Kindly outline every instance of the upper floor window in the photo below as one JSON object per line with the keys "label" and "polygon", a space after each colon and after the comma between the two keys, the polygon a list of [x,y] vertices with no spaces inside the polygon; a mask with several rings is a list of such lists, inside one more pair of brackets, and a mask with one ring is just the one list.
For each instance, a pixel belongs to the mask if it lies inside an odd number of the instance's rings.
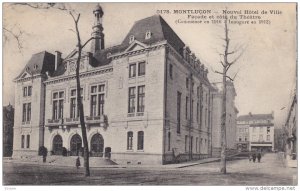
{"label": "upper floor window", "polygon": [[177,92],[177,133],[180,133],[181,129],[181,92]]}
{"label": "upper floor window", "polygon": [[150,39],[151,37],[151,32],[152,31],[148,30],[145,35],[145,39]]}
{"label": "upper floor window", "polygon": [[131,35],[129,38],[129,43],[132,43],[135,39],[134,35]]}
{"label": "upper floor window", "polygon": [[138,102],[137,106],[138,104],[137,112],[144,112],[145,102],[145,86],[138,86]]}
{"label": "upper floor window", "polygon": [[171,64],[169,64],[169,75],[172,80],[173,78],[173,65]]}
{"label": "upper floor window", "polygon": [[26,143],[26,148],[30,148],[30,135],[27,135],[27,139],[26,142],[27,144]]}
{"label": "upper floor window", "polygon": [[31,121],[31,103],[24,103],[23,105],[22,118],[22,122],[26,122]]}
{"label": "upper floor window", "polygon": [[135,64],[130,64],[129,67],[129,78],[135,77],[136,75],[136,64],[134,63]]}
{"label": "upper floor window", "polygon": [[128,104],[128,113],[134,113],[135,111],[135,87],[130,87],[129,89]]}
{"label": "upper floor window", "polygon": [[[71,90],[70,99],[70,118],[74,118],[79,117],[79,108],[77,104],[77,89],[73,89]],[[81,97],[81,103],[82,101],[82,96],[83,90],[81,87],[80,91]]]}
{"label": "upper floor window", "polygon": [[189,80],[190,79],[186,78],[186,88],[189,88]]}
{"label": "upper floor window", "polygon": [[91,104],[90,111],[90,116],[100,116],[104,114],[104,99],[105,89],[105,85],[101,84],[102,85],[95,85],[91,86],[91,93],[90,106]]}
{"label": "upper floor window", "polygon": [[[144,61],[136,63],[131,63],[129,66],[129,78],[131,78],[136,77],[136,73],[138,73],[138,76],[142,76],[145,75],[146,63],[147,62]],[[138,69],[137,67],[138,65]]]}
{"label": "upper floor window", "polygon": [[32,86],[25,86],[27,87],[23,87],[23,97],[31,96],[32,94]]}
{"label": "upper floor window", "polygon": [[59,92],[54,92],[53,95],[53,100],[52,98],[53,106],[53,119],[61,119],[63,118],[64,102],[64,91],[57,91]]}
{"label": "upper floor window", "polygon": [[146,75],[145,74],[145,62],[144,61],[139,63],[138,64],[138,76]]}
{"label": "upper floor window", "polygon": [[137,150],[143,150],[144,148],[144,132],[143,131],[139,131],[138,134],[138,145]]}

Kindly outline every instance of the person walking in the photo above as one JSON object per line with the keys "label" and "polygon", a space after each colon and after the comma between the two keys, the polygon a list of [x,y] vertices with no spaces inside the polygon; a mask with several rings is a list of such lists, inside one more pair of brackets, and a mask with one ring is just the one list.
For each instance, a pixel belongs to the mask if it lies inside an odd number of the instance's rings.
{"label": "person walking", "polygon": [[252,155],[250,151],[248,158],[249,158],[249,162],[251,162],[252,158]]}
{"label": "person walking", "polygon": [[260,151],[257,155],[258,162],[260,163],[261,157],[262,157]]}
{"label": "person walking", "polygon": [[79,157],[77,157],[76,162],[76,167],[78,170],[80,165],[80,161]]}
{"label": "person walking", "polygon": [[256,159],[256,155],[255,151],[252,155],[253,162],[255,163]]}

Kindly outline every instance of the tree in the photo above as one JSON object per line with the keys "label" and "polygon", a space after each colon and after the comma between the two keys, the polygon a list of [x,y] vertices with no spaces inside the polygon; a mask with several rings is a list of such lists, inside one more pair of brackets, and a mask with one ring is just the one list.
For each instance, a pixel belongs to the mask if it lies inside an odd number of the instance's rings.
{"label": "tree", "polygon": [[[226,101],[227,89],[226,84],[228,79],[233,82],[237,74],[237,72],[232,79],[228,74],[228,72],[232,65],[234,65],[242,55],[245,49],[241,46],[231,51],[230,50],[230,40],[229,35],[228,20],[227,15],[225,15],[224,26],[224,30],[225,36],[223,39],[225,43],[226,44],[223,44],[224,49],[223,53],[218,53],[221,57],[220,63],[222,66],[222,72],[216,71],[214,72],[222,75],[222,82],[223,86],[222,95],[221,119],[221,157],[220,172],[224,174],[226,174],[226,150],[227,146],[226,139],[226,105],[227,99]],[[234,58],[229,58],[230,56],[238,54],[239,55]]]}
{"label": "tree", "polygon": [[[83,139],[84,161],[85,172],[85,176],[90,176],[89,161],[89,151],[87,137],[86,127],[85,122],[83,105],[82,103],[80,91],[81,87],[80,82],[80,78],[79,73],[81,56],[83,48],[92,40],[96,38],[94,37],[89,38],[86,42],[82,44],[81,39],[79,28],[80,13],[76,13],[76,11],[72,9],[67,7],[66,4],[62,3],[13,3],[14,6],[28,6],[34,9],[55,9],[63,11],[67,11],[68,13],[72,18],[74,22],[75,27],[75,31],[71,30],[75,32],[77,39],[77,47],[76,47],[78,52],[77,54],[78,56],[76,62],[76,81],[77,99],[77,103],[79,110],[79,116],[82,134]],[[19,46],[19,48],[23,48],[21,47]]]}

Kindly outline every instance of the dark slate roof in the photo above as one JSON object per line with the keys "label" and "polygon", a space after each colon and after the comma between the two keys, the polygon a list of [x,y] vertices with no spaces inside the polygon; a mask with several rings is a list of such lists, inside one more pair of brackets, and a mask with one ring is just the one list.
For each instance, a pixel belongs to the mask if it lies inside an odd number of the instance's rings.
{"label": "dark slate roof", "polygon": [[252,114],[250,115],[242,115],[237,118],[238,121],[246,121],[257,120],[261,120],[274,119],[272,114]]}
{"label": "dark slate roof", "polygon": [[18,76],[17,78],[19,78],[25,71],[32,75],[39,74],[45,74],[47,71],[52,72],[53,72],[55,63],[55,55],[52,54],[46,51],[44,51],[32,55],[31,59],[28,62],[25,67],[22,71]]}
{"label": "dark slate roof", "polygon": [[[155,15],[135,22],[133,26],[125,38],[122,43],[122,45],[129,45],[129,38],[132,34],[135,38],[135,39],[141,42],[149,45],[160,41],[167,40],[167,42],[181,54],[182,50],[185,45],[183,42],[177,35],[173,30],[167,23],[160,15]],[[151,31],[151,38],[149,39],[145,39],[145,36],[147,31]]]}

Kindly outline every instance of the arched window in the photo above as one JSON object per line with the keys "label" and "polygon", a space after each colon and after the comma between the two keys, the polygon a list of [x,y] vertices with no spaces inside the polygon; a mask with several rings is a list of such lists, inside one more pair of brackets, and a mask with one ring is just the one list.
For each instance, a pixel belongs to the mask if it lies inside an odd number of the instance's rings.
{"label": "arched window", "polygon": [[143,150],[144,148],[144,132],[143,131],[139,131],[138,134],[138,145],[137,150]]}
{"label": "arched window", "polygon": [[132,150],[133,148],[132,149],[133,143],[132,145],[133,141],[133,133],[134,132],[130,131],[128,132],[127,133],[127,150]]}
{"label": "arched window", "polygon": [[97,154],[103,153],[104,143],[103,136],[102,138],[101,134],[97,133],[98,134],[93,135],[91,139],[91,151],[93,154],[91,155],[95,155],[95,153],[99,153]]}
{"label": "arched window", "polygon": [[70,143],[70,155],[73,156],[78,156],[79,152],[80,148],[81,150],[82,145],[82,141],[81,137],[77,134],[76,134],[72,136]]}
{"label": "arched window", "polygon": [[149,30],[146,32],[145,39],[150,39],[151,37],[151,31]]}
{"label": "arched window", "polygon": [[56,135],[53,139],[53,154],[56,155],[60,155],[62,151],[62,147],[63,143],[62,138],[60,135]]}

